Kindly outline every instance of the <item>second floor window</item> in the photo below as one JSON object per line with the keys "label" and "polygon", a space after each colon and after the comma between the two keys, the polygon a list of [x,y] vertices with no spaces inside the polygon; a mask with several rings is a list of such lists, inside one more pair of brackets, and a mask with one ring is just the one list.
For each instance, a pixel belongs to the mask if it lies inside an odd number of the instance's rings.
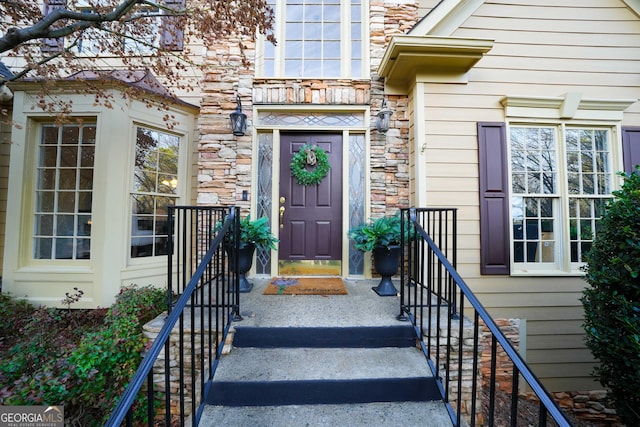
{"label": "second floor window", "polygon": [[275,10],[276,18],[275,28],[278,45],[264,42],[262,54],[258,58],[258,74],[268,77],[294,78],[298,77],[321,78],[361,78],[365,76],[364,45],[364,9],[362,0],[269,0],[270,6]]}

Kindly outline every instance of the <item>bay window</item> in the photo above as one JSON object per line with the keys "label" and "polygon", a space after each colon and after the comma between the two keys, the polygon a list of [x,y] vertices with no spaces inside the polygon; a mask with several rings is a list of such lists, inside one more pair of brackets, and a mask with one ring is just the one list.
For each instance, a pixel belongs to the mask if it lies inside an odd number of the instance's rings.
{"label": "bay window", "polygon": [[168,254],[168,207],[176,204],[178,197],[178,166],[180,137],[168,133],[140,126],[136,132],[136,142],[133,186],[131,196],[132,207],[131,234],[131,258],[156,256]]}
{"label": "bay window", "polygon": [[40,135],[37,151],[37,166],[33,239],[33,259],[60,260],[89,259],[91,254],[91,237],[93,176],[96,130],[95,123],[58,126],[51,124],[45,124],[40,127]]}

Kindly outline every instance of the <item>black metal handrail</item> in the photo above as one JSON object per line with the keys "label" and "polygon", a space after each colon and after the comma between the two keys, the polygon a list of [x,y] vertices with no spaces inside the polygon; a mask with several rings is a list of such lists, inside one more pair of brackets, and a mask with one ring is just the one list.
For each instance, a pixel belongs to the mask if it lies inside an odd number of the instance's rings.
{"label": "black metal handrail", "polygon": [[[402,261],[405,267],[401,273],[400,310],[399,318],[411,320],[432,370],[438,382],[441,395],[447,407],[451,419],[455,426],[466,425],[475,426],[479,419],[486,413],[486,425],[494,426],[496,414],[495,402],[501,392],[510,400],[510,425],[516,427],[519,401],[519,382],[521,377],[539,404],[538,425],[547,426],[549,416],[559,427],[571,425],[562,411],[456,270],[457,230],[456,209],[412,209],[402,209],[403,239],[404,252]],[[510,389],[498,390],[496,384],[499,369],[501,374],[510,373]],[[483,349],[481,336],[489,334],[489,349]],[[481,397],[484,391],[488,394],[483,412]],[[488,377],[481,372],[486,371],[488,362]]]}
{"label": "black metal handrail", "polygon": [[[163,426],[185,425],[190,416],[192,426],[197,426],[204,407],[201,401],[206,394],[220,357],[232,321],[242,319],[239,315],[239,278],[234,272],[238,268],[229,268],[230,257],[226,255],[222,244],[227,233],[239,234],[239,208],[183,207],[169,208],[169,247],[173,249],[169,257],[169,282],[168,313],[163,325],[105,425],[115,427],[124,423],[128,426],[133,425],[134,411],[144,405],[148,426]],[[178,351],[171,352],[171,337],[177,333]],[[163,377],[159,385],[153,381],[159,376]],[[170,358],[173,353],[177,359],[173,365]],[[180,297],[173,302],[176,292]]]}

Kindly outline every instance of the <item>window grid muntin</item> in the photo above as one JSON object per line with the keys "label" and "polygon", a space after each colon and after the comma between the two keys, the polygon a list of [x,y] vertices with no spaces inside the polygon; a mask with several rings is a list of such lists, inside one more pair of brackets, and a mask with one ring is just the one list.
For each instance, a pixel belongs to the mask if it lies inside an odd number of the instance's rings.
{"label": "window grid muntin", "polygon": [[[366,72],[364,59],[365,43],[364,6],[360,0],[353,1],[341,0],[268,0],[268,4],[275,10],[276,21],[274,25],[274,31],[278,40],[277,47],[262,39],[260,43],[262,53],[258,56],[262,59],[257,65],[258,73],[265,77],[303,78],[363,78]],[[305,21],[304,6],[320,9],[323,17],[326,9],[340,9],[339,20],[332,21],[330,16],[325,20]],[[320,53],[316,56],[305,55],[305,51],[310,53],[311,44],[318,44]],[[327,31],[327,26],[335,32],[338,28],[341,35],[337,36]],[[327,24],[320,31],[313,28],[316,24]],[[327,49],[329,45],[334,46],[332,54]],[[290,22],[295,25],[289,27]],[[292,60],[289,55],[294,55]]]}
{"label": "window grid muntin", "polygon": [[[611,161],[611,141],[609,129],[585,127],[568,127],[564,130],[567,136],[565,141],[567,180],[569,231],[569,258],[571,263],[578,264],[583,263],[583,256],[591,247],[599,226],[600,220],[606,201],[610,199],[613,186],[613,169]],[[578,164],[571,164],[572,159],[576,160]]]}
{"label": "window grid muntin", "polygon": [[[530,266],[550,261],[549,251],[546,256],[542,251],[538,251],[533,261],[517,262],[515,246],[516,242],[525,246],[519,252],[527,257],[527,243],[539,244],[543,251],[551,245],[558,256],[554,263],[559,269],[563,259],[568,259],[572,270],[578,269],[582,262],[582,256],[590,247],[598,227],[604,205],[611,196],[613,181],[611,133],[609,128],[582,126],[539,126],[515,125],[510,128],[511,205],[513,261],[519,265]],[[514,228],[519,217],[523,224],[535,222],[534,216],[517,215],[517,208],[513,205],[516,198],[543,200],[538,197],[552,195],[554,215],[552,234],[545,236],[545,226],[538,222],[540,232],[536,238],[527,238],[526,230],[522,231],[524,238]],[[511,137],[523,129],[544,129],[553,130],[553,134],[560,134],[562,143],[548,146],[549,151],[556,151],[555,156],[523,156],[521,148]],[[538,193],[526,194],[532,183],[528,178],[529,172],[545,174],[549,177],[540,188],[544,191],[556,190],[553,194]],[[571,143],[571,135],[582,135],[588,134],[590,143],[583,142]],[[570,184],[570,177],[572,173],[580,177],[577,187]],[[549,160],[539,163],[540,167],[534,167],[535,163],[529,161],[536,158]],[[554,170],[553,164],[564,164],[563,170]],[[563,244],[561,236],[569,236],[569,245]],[[578,159],[577,166],[570,163],[571,159]],[[537,144],[536,150],[540,151],[541,144]],[[561,227],[566,228],[566,235]]]}
{"label": "window grid muntin", "polygon": [[168,207],[175,205],[178,199],[178,176],[180,141],[179,136],[140,126],[136,130],[134,174],[131,197],[132,206],[130,252],[132,258],[138,258],[168,254]]}
{"label": "window grid muntin", "polygon": [[95,122],[79,125],[65,125],[59,127],[53,124],[42,124],[41,135],[38,145],[38,157],[35,195],[33,241],[33,259],[69,259],[74,260],[91,258],[92,192],[96,129]]}
{"label": "window grid muntin", "polygon": [[304,127],[326,127],[326,126],[347,128],[360,127],[365,127],[365,122],[364,113],[350,113],[352,112],[342,113],[307,112],[303,113],[270,111],[258,112],[256,126],[285,126],[289,127],[293,126]]}

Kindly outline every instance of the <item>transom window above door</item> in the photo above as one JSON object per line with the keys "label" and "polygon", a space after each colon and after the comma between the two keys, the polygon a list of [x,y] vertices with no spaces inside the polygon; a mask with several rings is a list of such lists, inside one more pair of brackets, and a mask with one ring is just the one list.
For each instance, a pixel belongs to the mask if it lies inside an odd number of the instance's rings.
{"label": "transom window above door", "polygon": [[365,39],[364,34],[364,9],[362,0],[269,0],[270,6],[274,9],[276,18],[275,27],[277,46],[267,42],[262,43],[262,52],[257,55],[258,74],[266,77],[363,78],[365,73],[363,56]]}

